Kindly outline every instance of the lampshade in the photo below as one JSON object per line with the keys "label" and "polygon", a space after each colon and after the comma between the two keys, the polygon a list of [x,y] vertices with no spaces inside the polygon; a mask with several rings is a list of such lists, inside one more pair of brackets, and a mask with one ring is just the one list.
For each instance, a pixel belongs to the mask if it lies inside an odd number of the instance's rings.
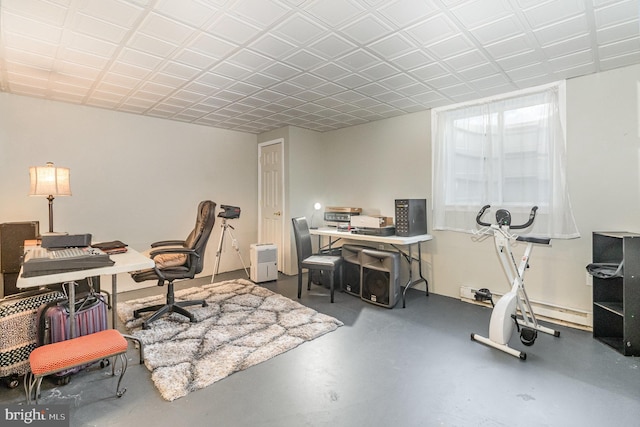
{"label": "lampshade", "polygon": [[55,167],[53,163],[47,162],[46,166],[29,167],[30,177],[30,190],[29,195],[36,196],[71,196],[70,181],[70,173],[69,168],[59,167]]}

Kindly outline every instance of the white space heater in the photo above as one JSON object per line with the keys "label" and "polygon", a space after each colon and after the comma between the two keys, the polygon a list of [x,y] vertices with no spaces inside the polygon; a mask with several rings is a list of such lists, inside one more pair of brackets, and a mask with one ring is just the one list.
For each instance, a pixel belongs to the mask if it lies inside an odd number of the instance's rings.
{"label": "white space heater", "polygon": [[277,259],[277,246],[273,244],[250,244],[250,260],[251,264],[250,271],[250,279],[256,283],[277,280],[278,276]]}

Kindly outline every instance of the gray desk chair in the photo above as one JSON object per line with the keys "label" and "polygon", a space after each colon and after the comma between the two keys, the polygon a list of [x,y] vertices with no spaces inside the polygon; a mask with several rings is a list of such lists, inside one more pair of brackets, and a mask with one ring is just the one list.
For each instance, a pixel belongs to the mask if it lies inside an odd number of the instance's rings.
{"label": "gray desk chair", "polygon": [[183,307],[194,305],[207,306],[205,300],[175,301],[174,292],[174,281],[180,279],[193,279],[203,268],[206,246],[215,222],[215,213],[216,203],[209,201],[203,201],[199,204],[195,227],[185,240],[169,240],[152,243],[149,255],[157,264],[151,269],[135,272],[130,274],[136,283],[151,280],[157,280],[158,287],[167,284],[166,303],[134,310],[134,317],[140,317],[141,312],[156,311],[143,322],[143,329],[147,329],[150,323],[165,314],[174,312],[188,317],[191,322],[196,322],[194,315]]}
{"label": "gray desk chair", "polygon": [[298,298],[301,298],[303,268],[309,270],[307,286],[310,291],[311,283],[311,270],[319,270],[330,274],[330,291],[331,303],[334,303],[334,272],[339,271],[340,286],[342,286],[342,257],[322,254],[312,254],[312,248],[311,237],[306,217],[292,218],[296,246],[298,263]]}

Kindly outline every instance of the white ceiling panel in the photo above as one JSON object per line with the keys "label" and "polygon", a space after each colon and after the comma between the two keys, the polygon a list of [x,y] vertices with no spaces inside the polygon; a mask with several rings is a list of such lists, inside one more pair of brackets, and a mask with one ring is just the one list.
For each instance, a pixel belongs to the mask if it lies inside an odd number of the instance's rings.
{"label": "white ceiling panel", "polygon": [[1,0],[0,5],[0,91],[258,134],[290,124],[321,132],[605,70],[640,63],[640,22],[638,0],[63,0]]}

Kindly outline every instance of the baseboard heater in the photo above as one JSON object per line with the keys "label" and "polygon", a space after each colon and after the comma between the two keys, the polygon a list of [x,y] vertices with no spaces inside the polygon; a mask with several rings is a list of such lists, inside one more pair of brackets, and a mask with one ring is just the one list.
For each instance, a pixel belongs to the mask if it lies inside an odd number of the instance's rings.
{"label": "baseboard heater", "polygon": [[[532,306],[537,319],[582,330],[592,331],[592,313],[587,311],[564,307],[538,301],[530,300]],[[490,301],[476,301],[474,292],[478,290],[472,287],[460,286],[460,297],[462,301],[479,305],[491,307]],[[495,304],[503,294],[492,292]]]}

